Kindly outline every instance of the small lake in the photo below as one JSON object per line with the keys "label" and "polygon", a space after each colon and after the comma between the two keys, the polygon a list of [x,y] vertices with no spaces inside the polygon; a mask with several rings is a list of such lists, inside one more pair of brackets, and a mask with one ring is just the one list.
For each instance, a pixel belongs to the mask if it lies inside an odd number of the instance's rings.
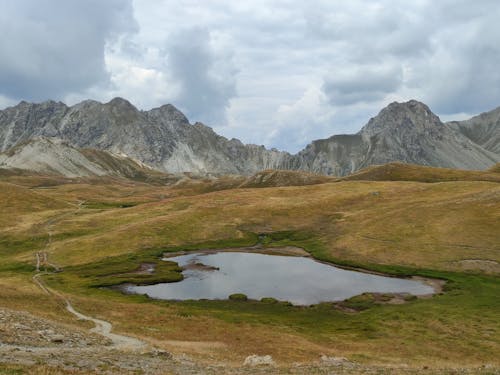
{"label": "small lake", "polygon": [[243,293],[249,298],[258,300],[264,297],[272,297],[281,301],[288,301],[295,305],[308,305],[330,301],[340,301],[365,292],[396,293],[407,293],[415,295],[432,294],[435,290],[430,286],[419,281],[389,277],[341,269],[331,265],[319,262],[307,257],[269,255],[258,253],[232,252],[221,252],[217,253],[192,253],[165,259],[176,262],[182,267],[186,267],[183,272],[184,280],[172,283],[164,283],[146,286],[125,286],[124,291],[130,293],[145,294],[152,298],[170,300],[227,299],[230,294]]}

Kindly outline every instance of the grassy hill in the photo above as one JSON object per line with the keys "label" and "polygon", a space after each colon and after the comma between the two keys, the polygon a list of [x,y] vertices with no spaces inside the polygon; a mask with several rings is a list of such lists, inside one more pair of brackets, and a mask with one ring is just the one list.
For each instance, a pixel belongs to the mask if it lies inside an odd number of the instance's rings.
{"label": "grassy hill", "polygon": [[500,182],[500,167],[498,164],[487,171],[472,171],[432,167],[394,162],[389,164],[372,166],[368,167],[348,176],[342,178],[342,180],[349,181],[359,180],[380,181],[407,181],[430,182],[461,181],[485,181]]}
{"label": "grassy hill", "polygon": [[500,173],[500,163],[498,163],[493,166],[493,167],[488,170],[491,172],[496,173]]}
{"label": "grassy hill", "polygon": [[273,187],[288,186],[300,186],[320,184],[323,183],[335,181],[335,178],[301,171],[275,170],[266,170],[257,173],[245,180],[239,187],[242,188]]}
{"label": "grassy hill", "polygon": [[[49,252],[51,261],[61,266],[64,271],[44,278],[51,287],[67,295],[81,311],[113,322],[117,330],[152,341],[170,351],[187,351],[194,356],[238,363],[251,353],[269,354],[282,363],[317,360],[320,354],[343,356],[362,363],[407,364],[411,367],[478,366],[487,363],[499,365],[497,353],[500,349],[499,305],[500,281],[500,187],[492,172],[472,172],[392,164],[365,170],[339,181],[307,174],[267,171],[248,179],[233,177],[203,180],[187,178],[171,186],[112,179],[65,181],[40,187],[40,178],[1,176],[0,236],[11,242],[0,242],[0,299],[2,306],[25,310],[71,324],[80,324],[32,283],[34,252],[43,248]],[[295,245],[303,248],[316,258],[333,263],[396,275],[416,275],[447,280],[443,294],[398,305],[383,305],[367,302],[367,309],[357,313],[342,311],[327,303],[308,308],[248,301],[191,301],[181,302],[151,301],[142,296],[126,296],[114,291],[99,289],[96,285],[123,281],[145,262],[158,262],[158,256],[167,251],[254,245],[260,236],[266,246]],[[178,342],[216,342],[222,344],[208,350],[192,344],[190,349],[179,349]],[[175,279],[175,269],[167,267],[156,276]],[[45,241],[49,229],[52,236],[50,244]],[[10,252],[15,239],[16,251]]]}

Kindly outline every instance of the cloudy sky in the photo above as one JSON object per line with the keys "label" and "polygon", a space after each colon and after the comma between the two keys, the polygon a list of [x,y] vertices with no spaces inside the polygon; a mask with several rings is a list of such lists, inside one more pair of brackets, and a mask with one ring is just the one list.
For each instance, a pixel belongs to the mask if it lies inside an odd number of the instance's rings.
{"label": "cloudy sky", "polygon": [[105,102],[116,96],[124,97],[141,109],[148,109],[171,102],[184,112],[192,122],[201,121],[211,126],[222,135],[295,152],[312,140],[334,134],[355,132],[389,102],[416,99],[425,102],[444,120],[460,119],[500,106],[500,3],[496,0],[445,0],[433,1],[349,0],[262,0],[242,1],[220,0],[0,0],[0,109],[22,100],[33,101],[60,100],[70,104],[89,98]]}

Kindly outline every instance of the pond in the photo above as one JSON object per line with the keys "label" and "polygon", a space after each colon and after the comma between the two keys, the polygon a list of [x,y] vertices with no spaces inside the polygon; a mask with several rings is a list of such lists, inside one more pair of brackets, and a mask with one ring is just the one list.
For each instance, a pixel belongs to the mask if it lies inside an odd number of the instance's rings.
{"label": "pond", "polygon": [[388,277],[342,269],[307,257],[272,255],[257,253],[233,252],[219,252],[215,253],[193,253],[167,258],[166,260],[177,262],[183,269],[184,281],[144,286],[129,285],[124,287],[124,291],[130,293],[145,294],[152,298],[170,300],[227,299],[230,294],[243,293],[251,299],[260,299],[264,297],[272,297],[281,301],[288,301],[295,305],[309,305],[321,302],[340,301],[365,292],[394,293],[408,293],[414,295],[433,294],[435,289],[420,281]]}

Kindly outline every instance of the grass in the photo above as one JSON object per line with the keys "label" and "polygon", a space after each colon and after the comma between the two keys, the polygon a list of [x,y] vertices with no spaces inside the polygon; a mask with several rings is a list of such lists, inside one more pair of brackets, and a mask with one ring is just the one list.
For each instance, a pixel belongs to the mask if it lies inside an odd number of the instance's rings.
{"label": "grass", "polygon": [[30,366],[14,365],[0,365],[0,375],[20,375],[28,373],[30,374],[45,375],[53,375],[84,374],[84,371],[72,370],[57,369],[46,365],[34,365]]}
{"label": "grass", "polygon": [[332,177],[326,177],[328,176],[314,174],[302,171],[276,170],[264,170],[246,179],[239,187],[252,188],[277,187],[282,186],[300,186],[318,184],[335,181],[336,179]]}
{"label": "grass", "polygon": [[[117,331],[152,339],[166,349],[176,352],[175,341],[220,342],[225,345],[209,353],[216,359],[239,362],[249,354],[271,354],[277,361],[286,362],[317,360],[320,354],[343,356],[366,363],[407,364],[414,366],[472,366],[490,363],[499,365],[497,355],[500,348],[499,271],[495,264],[500,258],[500,184],[488,181],[477,181],[472,173],[471,181],[452,181],[433,183],[417,181],[344,181],[305,186],[264,188],[245,188],[210,191],[208,181],[197,193],[192,186],[172,188],[135,182],[99,181],[60,182],[47,189],[37,188],[40,178],[4,176],[0,184],[8,188],[9,203],[2,200],[4,210],[0,212],[0,299],[2,306],[25,310],[72,324],[77,324],[60,304],[43,295],[32,283],[34,251],[45,249],[50,253],[50,260],[62,266],[63,272],[44,277],[49,286],[66,294],[77,309],[93,316],[112,321]],[[290,245],[302,247],[317,259],[352,268],[360,268],[399,276],[416,275],[447,280],[444,293],[428,299],[408,299],[404,305],[377,304],[370,295],[357,296],[345,303],[359,313],[343,311],[330,302],[309,307],[299,307],[269,299],[258,301],[154,301],[138,295],[127,296],[101,287],[129,282],[143,284],[178,280],[182,277],[176,264],[159,261],[162,253],[188,250],[250,246],[258,242],[269,247]],[[154,273],[141,273],[141,264],[155,265]],[[48,243],[47,231],[50,227],[53,239]],[[77,203],[83,200],[88,203],[78,210]],[[192,355],[201,355],[194,348]]]}
{"label": "grass", "polygon": [[133,207],[138,204],[137,203],[131,202],[84,202],[84,207],[88,209],[104,209],[123,208],[128,208]]}
{"label": "grass", "polygon": [[245,294],[241,293],[237,293],[229,295],[228,299],[232,301],[247,301],[248,299],[248,298]]}
{"label": "grass", "polygon": [[[498,344],[499,325],[496,318],[500,309],[500,305],[495,298],[500,292],[500,284],[497,277],[392,266],[375,267],[364,264],[344,263],[345,266],[358,267],[400,275],[417,275],[439,278],[447,280],[445,293],[426,300],[410,298],[405,305],[379,305],[369,293],[354,297],[344,302],[343,306],[362,312],[355,314],[345,313],[338,310],[334,304],[326,303],[310,307],[298,307],[268,299],[260,301],[251,301],[239,295],[233,295],[229,301],[202,301],[172,302],[152,301],[142,296],[125,296],[109,291],[87,289],[97,286],[93,281],[101,277],[109,278],[118,283],[122,282],[120,273],[133,271],[139,262],[152,261],[151,255],[142,258],[135,256],[129,258],[119,257],[84,266],[68,267],[63,273],[51,276],[47,280],[51,286],[63,291],[75,293],[85,298],[99,296],[107,302],[103,305],[93,305],[91,311],[99,316],[109,317],[110,305],[128,313],[117,315],[112,313],[113,320],[126,331],[141,335],[144,321],[136,322],[129,317],[139,313],[134,305],[141,306],[147,303],[150,319],[146,325],[154,331],[153,337],[160,339],[166,334],[175,339],[185,339],[197,327],[203,326],[206,331],[196,336],[200,340],[219,340],[230,343],[249,328],[260,334],[248,341],[247,345],[233,343],[233,355],[242,355],[260,345],[265,345],[260,349],[284,360],[280,349],[284,342],[276,337],[285,334],[304,338],[302,358],[313,359],[314,348],[321,345],[322,350],[340,352],[344,355],[368,362],[381,360],[389,362],[397,360],[416,363],[425,358],[442,363],[457,361],[467,352],[475,352],[475,359],[469,363],[481,363],[492,359]],[[306,233],[280,232],[269,234],[260,239],[269,246],[277,246],[287,242],[300,245],[309,251],[308,242],[317,253],[321,253],[321,245]],[[390,347],[396,340],[399,344],[398,353],[380,357],[375,348]],[[273,331],[272,339],[266,338],[267,344],[262,343],[265,329]],[[202,243],[195,246],[191,244],[190,249],[209,248],[210,244]],[[169,322],[176,321],[177,329],[173,329]],[[86,306],[87,302],[83,300],[80,306]],[[482,352],[477,352],[477,344]]]}
{"label": "grass", "polygon": [[438,182],[461,181],[483,181],[500,182],[499,166],[497,165],[486,171],[475,171],[444,168],[429,167],[425,166],[395,162],[382,165],[371,166],[361,170],[351,175],[344,177],[343,180],[367,180],[372,181],[376,180],[381,181],[413,181],[433,183]]}
{"label": "grass", "polygon": [[[181,269],[173,262],[162,261],[159,257],[149,256],[139,256],[134,253],[129,255],[116,257],[96,264],[90,264],[68,267],[66,271],[69,274],[76,274],[85,280],[85,285],[95,288],[118,285],[128,283],[143,285],[165,282],[173,282],[182,280],[182,276]],[[142,263],[154,268],[152,272],[141,271]]]}
{"label": "grass", "polygon": [[[198,301],[176,302],[151,301],[141,296],[125,296],[112,292],[100,290],[88,293],[73,290],[76,283],[61,283],[62,273],[48,280],[51,286],[63,290],[71,289],[79,295],[78,306],[97,315],[110,319],[122,330],[141,336],[145,325],[152,330],[150,337],[160,340],[166,335],[171,339],[184,340],[190,337],[199,340],[221,341],[228,344],[236,357],[243,357],[253,350],[270,354],[282,361],[302,359],[313,360],[320,346],[324,352],[346,355],[350,358],[362,358],[366,362],[393,362],[418,363],[423,360],[441,363],[454,363],[475,364],[493,361],[498,347],[499,324],[497,318],[500,307],[496,297],[500,292],[499,280],[493,277],[433,272],[433,275],[449,280],[445,293],[426,300],[413,300],[404,305],[376,305],[371,298],[364,296],[355,297],[347,301],[348,306],[363,311],[357,314],[351,314],[340,311],[332,304],[326,303],[310,307],[296,307],[286,303],[270,303],[266,301],[246,301],[242,298],[234,298],[229,301]],[[291,349],[285,341],[291,337],[301,342],[301,353],[286,352],[287,347]],[[387,351],[381,356],[379,352],[380,348],[389,348],[396,344],[398,348],[397,352]]]}

